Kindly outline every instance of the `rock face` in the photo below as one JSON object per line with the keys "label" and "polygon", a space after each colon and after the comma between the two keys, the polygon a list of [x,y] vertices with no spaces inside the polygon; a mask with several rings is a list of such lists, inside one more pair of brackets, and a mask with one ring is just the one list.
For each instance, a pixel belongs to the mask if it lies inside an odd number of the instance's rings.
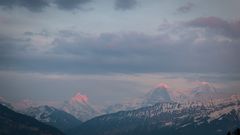
{"label": "rock face", "polygon": [[167,103],[159,103],[153,106],[141,108],[136,110],[128,111],[123,111],[94,118],[84,123],[79,127],[72,131],[68,134],[76,135],[78,134],[85,135],[144,135],[171,134],[182,135],[191,134],[200,135],[205,134],[218,135],[222,135],[226,134],[229,129],[235,128],[240,126],[240,101],[231,101],[229,102],[225,102],[217,103],[213,105],[212,103],[207,104],[199,103],[200,102],[182,103],[171,102]]}
{"label": "rock face", "polygon": [[70,114],[56,108],[45,105],[46,106],[33,107],[27,108],[27,109],[23,111],[23,113],[36,119],[44,123],[55,127],[64,132],[72,128],[79,126],[82,122]]}
{"label": "rock face", "polygon": [[15,112],[5,106],[4,106],[0,104],[0,134],[3,135],[64,135],[62,132],[55,128],[44,124],[31,117],[18,113]]}

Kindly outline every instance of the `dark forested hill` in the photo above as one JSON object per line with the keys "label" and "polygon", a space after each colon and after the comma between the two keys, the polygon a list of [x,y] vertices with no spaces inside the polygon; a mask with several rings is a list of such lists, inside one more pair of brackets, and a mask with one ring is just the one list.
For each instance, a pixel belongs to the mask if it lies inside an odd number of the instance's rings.
{"label": "dark forested hill", "polygon": [[53,127],[46,125],[38,121],[33,118],[13,111],[5,106],[4,106],[0,104],[0,135],[63,135],[63,133],[57,129]]}

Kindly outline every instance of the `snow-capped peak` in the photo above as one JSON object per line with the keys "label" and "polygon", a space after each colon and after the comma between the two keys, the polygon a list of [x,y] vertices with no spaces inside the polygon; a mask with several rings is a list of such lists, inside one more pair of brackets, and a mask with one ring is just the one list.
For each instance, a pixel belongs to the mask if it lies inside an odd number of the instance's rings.
{"label": "snow-capped peak", "polygon": [[167,84],[160,83],[160,84],[148,93],[147,94],[145,97],[144,101],[143,102],[143,106],[153,105],[159,102],[167,102],[171,101],[171,99],[170,95],[168,91],[169,87]]}
{"label": "snow-capped peak", "polygon": [[73,96],[69,101],[65,101],[64,104],[59,108],[71,114],[77,118],[82,121],[85,121],[97,115],[98,114],[96,110],[88,103],[88,99],[89,99],[87,95],[84,95],[79,92]]}
{"label": "snow-capped peak", "polygon": [[143,96],[135,99],[129,100],[131,101],[124,102],[119,104],[111,105],[104,109],[103,112],[108,113],[116,112],[122,110],[130,110],[137,109],[142,107],[151,106],[157,103],[162,102],[172,102],[172,100],[170,94],[170,88],[167,84],[163,83],[159,83],[151,90]]}
{"label": "snow-capped peak", "polygon": [[166,90],[170,88],[169,85],[168,85],[164,83],[160,83],[156,85],[155,88],[155,89],[159,88],[166,89]]}
{"label": "snow-capped peak", "polygon": [[71,98],[71,102],[76,103],[74,102],[80,103],[84,103],[84,104],[88,102],[88,96],[85,95],[80,93],[79,91],[78,93]]}
{"label": "snow-capped peak", "polygon": [[215,87],[211,84],[207,82],[199,82],[198,86],[192,89],[192,93],[197,95],[198,94],[210,94],[211,93],[212,94],[217,92]]}

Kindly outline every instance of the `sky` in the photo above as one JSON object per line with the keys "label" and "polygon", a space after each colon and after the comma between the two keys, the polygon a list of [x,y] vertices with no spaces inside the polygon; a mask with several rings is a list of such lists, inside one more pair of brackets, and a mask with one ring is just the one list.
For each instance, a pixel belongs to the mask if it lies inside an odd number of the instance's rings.
{"label": "sky", "polygon": [[73,95],[79,92],[87,96],[89,102],[101,105],[115,103],[143,95],[159,83],[166,83],[174,90],[180,90],[189,89],[196,86],[199,81],[209,82],[221,90],[227,92],[240,92],[240,17],[239,0],[115,0],[19,0],[0,0],[0,96],[12,101],[16,101],[28,99],[38,102],[43,101],[58,102],[70,99]]}

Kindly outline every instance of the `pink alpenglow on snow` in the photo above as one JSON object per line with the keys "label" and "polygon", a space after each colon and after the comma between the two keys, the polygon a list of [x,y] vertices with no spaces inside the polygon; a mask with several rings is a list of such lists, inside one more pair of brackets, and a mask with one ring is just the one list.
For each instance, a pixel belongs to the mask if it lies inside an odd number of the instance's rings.
{"label": "pink alpenglow on snow", "polygon": [[197,84],[202,85],[210,85],[210,83],[208,82],[200,82]]}
{"label": "pink alpenglow on snow", "polygon": [[159,88],[168,89],[170,88],[169,85],[168,85],[164,83],[160,83],[156,85],[155,88]]}
{"label": "pink alpenglow on snow", "polygon": [[77,102],[83,103],[87,103],[88,101],[88,96],[85,95],[80,93],[79,91],[73,98],[72,96],[72,101]]}
{"label": "pink alpenglow on snow", "polygon": [[210,84],[212,83],[206,82],[202,81],[204,82],[196,82],[197,85],[199,85],[191,90],[195,93],[216,93],[217,91],[217,89],[213,86],[215,85]]}

